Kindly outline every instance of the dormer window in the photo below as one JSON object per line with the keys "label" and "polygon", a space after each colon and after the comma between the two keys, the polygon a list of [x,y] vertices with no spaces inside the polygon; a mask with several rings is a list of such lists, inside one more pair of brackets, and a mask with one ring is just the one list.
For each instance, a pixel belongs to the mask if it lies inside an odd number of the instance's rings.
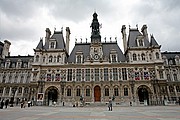
{"label": "dormer window", "polygon": [[36,55],[35,62],[39,62],[39,55]]}
{"label": "dormer window", "polygon": [[112,54],[111,57],[111,59],[112,63],[117,62],[117,55],[116,54]]}
{"label": "dormer window", "polygon": [[60,62],[61,60],[61,56],[59,54],[57,57],[57,62]]}
{"label": "dormer window", "polygon": [[81,55],[77,55],[76,58],[76,63],[82,63],[82,60],[83,56]]}
{"label": "dormer window", "polygon": [[139,41],[139,46],[143,46],[143,40],[141,38]]}
{"label": "dormer window", "polygon": [[50,48],[55,48],[55,44],[56,43],[52,42],[51,41]]}

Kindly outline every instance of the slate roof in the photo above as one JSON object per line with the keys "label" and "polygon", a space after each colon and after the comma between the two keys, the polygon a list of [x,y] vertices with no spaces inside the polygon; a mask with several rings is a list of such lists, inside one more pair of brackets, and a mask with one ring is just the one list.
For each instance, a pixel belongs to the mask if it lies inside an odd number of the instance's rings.
{"label": "slate roof", "polygon": [[166,52],[168,51],[160,53],[164,56],[166,56],[167,59],[174,59],[177,54],[180,58],[180,52]]}
{"label": "slate roof", "polygon": [[42,38],[36,48],[37,49],[43,49],[43,41]]}
{"label": "slate roof", "polygon": [[4,45],[0,40],[0,56],[2,56],[2,54]]}
{"label": "slate roof", "polygon": [[[75,64],[76,60],[76,52],[82,52],[85,59],[86,58],[88,57],[86,56],[90,56],[90,44],[92,43],[76,43],[75,46],[72,51],[68,59],[68,62],[74,62]],[[108,43],[102,43],[103,55],[107,57],[108,59],[110,55],[110,51],[113,50],[117,51],[118,58],[118,62],[122,62],[126,61],[125,57],[121,50],[116,42],[112,42]]]}
{"label": "slate roof", "polygon": [[150,44],[150,46],[159,46],[159,45],[155,39],[153,35],[151,35]]}
{"label": "slate roof", "polygon": [[[138,36],[143,36],[139,31],[138,29],[129,29],[129,34],[127,43],[127,47],[138,47],[136,41],[136,40]],[[149,47],[149,42],[145,37],[144,39],[144,43],[146,47]]]}

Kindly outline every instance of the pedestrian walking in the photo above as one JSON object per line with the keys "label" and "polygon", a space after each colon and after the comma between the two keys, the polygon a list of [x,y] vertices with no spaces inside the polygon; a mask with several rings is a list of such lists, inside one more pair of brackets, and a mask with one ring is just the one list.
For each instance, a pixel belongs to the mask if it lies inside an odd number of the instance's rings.
{"label": "pedestrian walking", "polygon": [[4,99],[2,99],[0,108],[3,109],[4,103]]}
{"label": "pedestrian walking", "polygon": [[5,103],[5,107],[6,109],[9,103],[9,99],[6,99]]}
{"label": "pedestrian walking", "polygon": [[109,97],[109,101],[108,105],[109,111],[112,111],[112,101],[111,97]]}

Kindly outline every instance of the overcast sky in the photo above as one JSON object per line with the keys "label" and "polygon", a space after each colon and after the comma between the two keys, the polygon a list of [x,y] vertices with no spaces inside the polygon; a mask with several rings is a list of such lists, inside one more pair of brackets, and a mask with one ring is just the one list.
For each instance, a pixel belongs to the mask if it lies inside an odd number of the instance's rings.
{"label": "overcast sky", "polygon": [[118,43],[123,52],[121,29],[122,25],[126,25],[127,31],[128,32],[129,25],[135,29],[137,24],[140,31],[142,25],[146,24],[148,28],[148,35],[153,34],[158,43],[162,46],[161,51],[180,51],[180,0],[0,0],[0,41],[9,40],[12,44],[10,49],[11,55],[35,55],[33,50],[37,45],[39,43],[40,37],[45,37],[45,29],[49,27],[53,34],[54,28],[59,32],[63,26],[64,35],[65,33],[65,27],[70,27],[71,32],[70,49],[71,51],[74,46],[76,37],[78,43],[82,37],[83,42],[85,42],[86,38],[90,41],[91,30],[90,25],[92,21],[92,15],[95,11],[98,15],[98,19],[102,26],[101,30],[102,42],[105,36],[107,40],[112,36],[112,40],[117,36]]}

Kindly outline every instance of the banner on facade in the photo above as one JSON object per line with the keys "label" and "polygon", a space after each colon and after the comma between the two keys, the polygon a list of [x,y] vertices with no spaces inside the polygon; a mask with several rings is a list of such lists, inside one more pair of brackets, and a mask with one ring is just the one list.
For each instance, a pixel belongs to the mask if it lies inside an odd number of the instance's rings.
{"label": "banner on facade", "polygon": [[43,101],[44,97],[44,93],[38,93],[37,97],[37,101]]}

